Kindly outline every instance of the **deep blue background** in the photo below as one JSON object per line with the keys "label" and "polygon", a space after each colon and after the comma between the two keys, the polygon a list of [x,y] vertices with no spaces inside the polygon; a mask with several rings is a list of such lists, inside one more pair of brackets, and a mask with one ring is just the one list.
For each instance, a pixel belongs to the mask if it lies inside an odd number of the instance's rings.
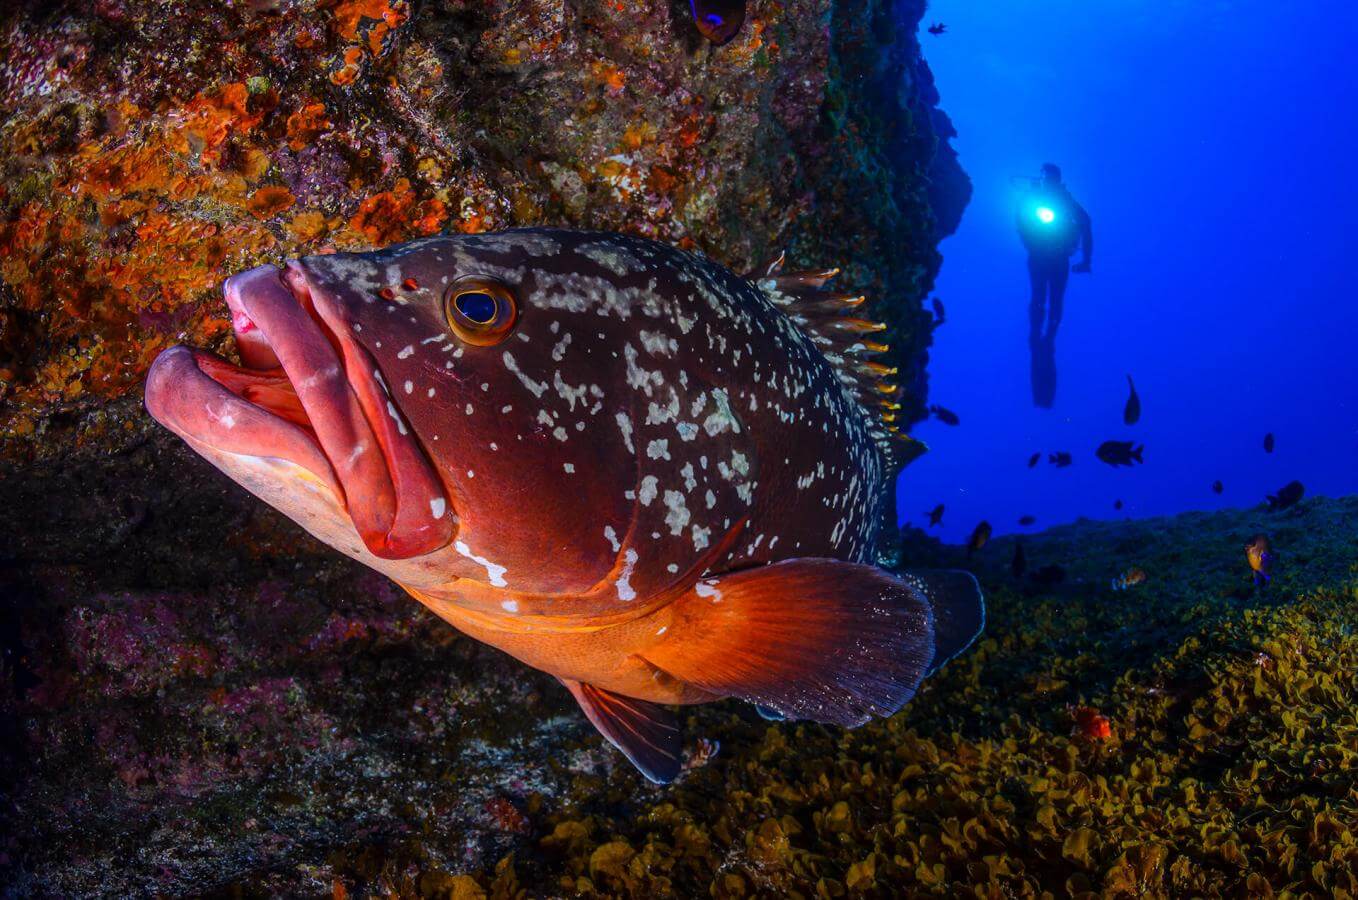
{"label": "deep blue background", "polygon": [[[960,414],[960,428],[924,421],[912,431],[933,449],[906,469],[898,485],[900,519],[923,525],[923,511],[945,502],[944,538],[962,541],[979,520],[988,519],[999,533],[1017,530],[1020,515],[1035,514],[1038,528],[1079,517],[1111,518],[1255,504],[1295,477],[1313,494],[1358,492],[1358,6],[1335,0],[1296,3],[1114,0],[989,1],[936,0],[919,35],[948,111],[961,134],[954,142],[976,190],[958,233],[941,245],[945,259],[936,290],[948,313],[930,354],[930,400]],[[1095,235],[1094,273],[1072,276],[1057,345],[1059,386],[1054,410],[1033,408],[1028,379],[1026,259],[1014,231],[1012,174],[1033,173],[1047,159],[1062,165],[1066,183],[1092,216]],[[1145,466],[1114,470],[1093,458],[1093,449],[1109,437],[1145,442]],[[1135,377],[1144,409],[1139,426],[1122,425],[1127,372]],[[1046,464],[1046,452],[1072,451],[1075,464],[1061,471]],[[1278,449],[1265,456],[1261,439],[1274,431]],[[922,29],[935,20],[948,25],[938,38]],[[1045,459],[1030,472],[1025,461],[1040,449]],[[1220,498],[1209,487],[1217,478],[1226,485]]]}

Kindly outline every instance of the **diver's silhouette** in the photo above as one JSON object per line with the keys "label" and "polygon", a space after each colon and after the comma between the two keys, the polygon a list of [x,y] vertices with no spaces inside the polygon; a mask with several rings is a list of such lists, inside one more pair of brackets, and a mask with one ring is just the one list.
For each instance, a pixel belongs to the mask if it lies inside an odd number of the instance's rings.
{"label": "diver's silhouette", "polygon": [[[1029,343],[1032,354],[1032,387],[1035,406],[1048,407],[1053,405],[1056,383],[1054,340],[1062,318],[1064,298],[1069,272],[1086,273],[1090,271],[1093,238],[1090,217],[1069,193],[1062,181],[1059,166],[1045,163],[1040,181],[1035,181],[1031,192],[1020,207],[1017,220],[1019,234],[1027,251],[1031,290],[1029,313],[1030,321]],[[1082,249],[1082,260],[1072,268],[1069,260],[1077,248]]]}

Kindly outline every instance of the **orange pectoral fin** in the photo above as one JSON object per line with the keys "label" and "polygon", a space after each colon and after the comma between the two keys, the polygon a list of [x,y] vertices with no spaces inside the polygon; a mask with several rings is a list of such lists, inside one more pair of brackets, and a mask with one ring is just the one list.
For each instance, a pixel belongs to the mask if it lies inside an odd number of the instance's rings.
{"label": "orange pectoral fin", "polygon": [[560,678],[562,682],[577,700],[586,716],[606,738],[626,756],[646,778],[656,783],[667,784],[677,777],[681,769],[682,736],[677,717],[670,709],[655,703],[619,695],[586,683]]}
{"label": "orange pectoral fin", "polygon": [[[829,559],[810,558],[789,560],[700,581],[693,590],[676,601],[668,638],[643,652],[649,662],[674,677],[715,694],[742,698],[786,716],[854,727],[871,717],[894,714],[912,697],[936,657],[935,611],[926,591],[879,568]],[[965,619],[978,620],[974,607],[981,599],[973,579],[963,592],[970,596],[952,597],[953,588],[935,591],[945,603],[972,607],[973,613],[956,616],[959,626],[948,625],[945,653],[954,653],[966,643],[956,636],[966,629]]]}

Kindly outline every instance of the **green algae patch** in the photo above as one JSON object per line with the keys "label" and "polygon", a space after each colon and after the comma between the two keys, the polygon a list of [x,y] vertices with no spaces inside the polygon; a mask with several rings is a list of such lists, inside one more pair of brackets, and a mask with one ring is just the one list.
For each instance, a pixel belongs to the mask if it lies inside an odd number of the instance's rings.
{"label": "green algae patch", "polygon": [[[804,724],[764,722],[734,703],[690,716],[691,731],[723,739],[723,753],[667,791],[648,787],[621,766],[603,780],[578,779],[568,801],[540,817],[535,847],[515,853],[516,889],[526,896],[1008,896],[1353,896],[1358,890],[1358,720],[1353,712],[1358,668],[1358,498],[1311,501],[1281,515],[1253,509],[1123,523],[1081,523],[1023,539],[1031,559],[1067,567],[1067,581],[1048,589],[1016,581],[1006,572],[1013,539],[999,539],[982,554],[980,573],[990,601],[990,624],[983,641],[929,682],[900,715],[850,731]],[[1242,545],[1255,530],[1271,530],[1283,561],[1272,590],[1252,589]],[[1152,576],[1136,591],[1113,592],[1108,580],[1131,564]],[[1079,711],[1095,710],[1110,724],[1106,736],[1091,737]],[[486,873],[480,882],[490,891],[502,874]]]}

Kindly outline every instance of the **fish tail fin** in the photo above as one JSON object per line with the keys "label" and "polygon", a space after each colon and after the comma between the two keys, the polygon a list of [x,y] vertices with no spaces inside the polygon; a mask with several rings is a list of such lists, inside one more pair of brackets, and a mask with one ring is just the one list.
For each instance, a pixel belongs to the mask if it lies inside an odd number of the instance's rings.
{"label": "fish tail fin", "polygon": [[1144,445],[1140,445],[1135,447],[1131,455],[1138,463],[1144,463],[1142,455],[1144,449]]}
{"label": "fish tail fin", "polygon": [[854,727],[874,716],[889,716],[911,699],[923,678],[966,646],[980,630],[984,605],[974,579],[963,580],[958,573],[942,573],[938,579],[899,577],[878,568],[829,559],[807,558],[790,560],[703,580],[673,604],[674,617],[667,639],[643,652],[645,660],[673,677],[717,695],[740,698],[788,717]]}
{"label": "fish tail fin", "polygon": [[562,678],[562,682],[577,700],[586,716],[605,738],[622,752],[648,780],[661,784],[672,782],[682,768],[681,750],[682,733],[674,711],[658,704],[617,694],[589,684]]}

